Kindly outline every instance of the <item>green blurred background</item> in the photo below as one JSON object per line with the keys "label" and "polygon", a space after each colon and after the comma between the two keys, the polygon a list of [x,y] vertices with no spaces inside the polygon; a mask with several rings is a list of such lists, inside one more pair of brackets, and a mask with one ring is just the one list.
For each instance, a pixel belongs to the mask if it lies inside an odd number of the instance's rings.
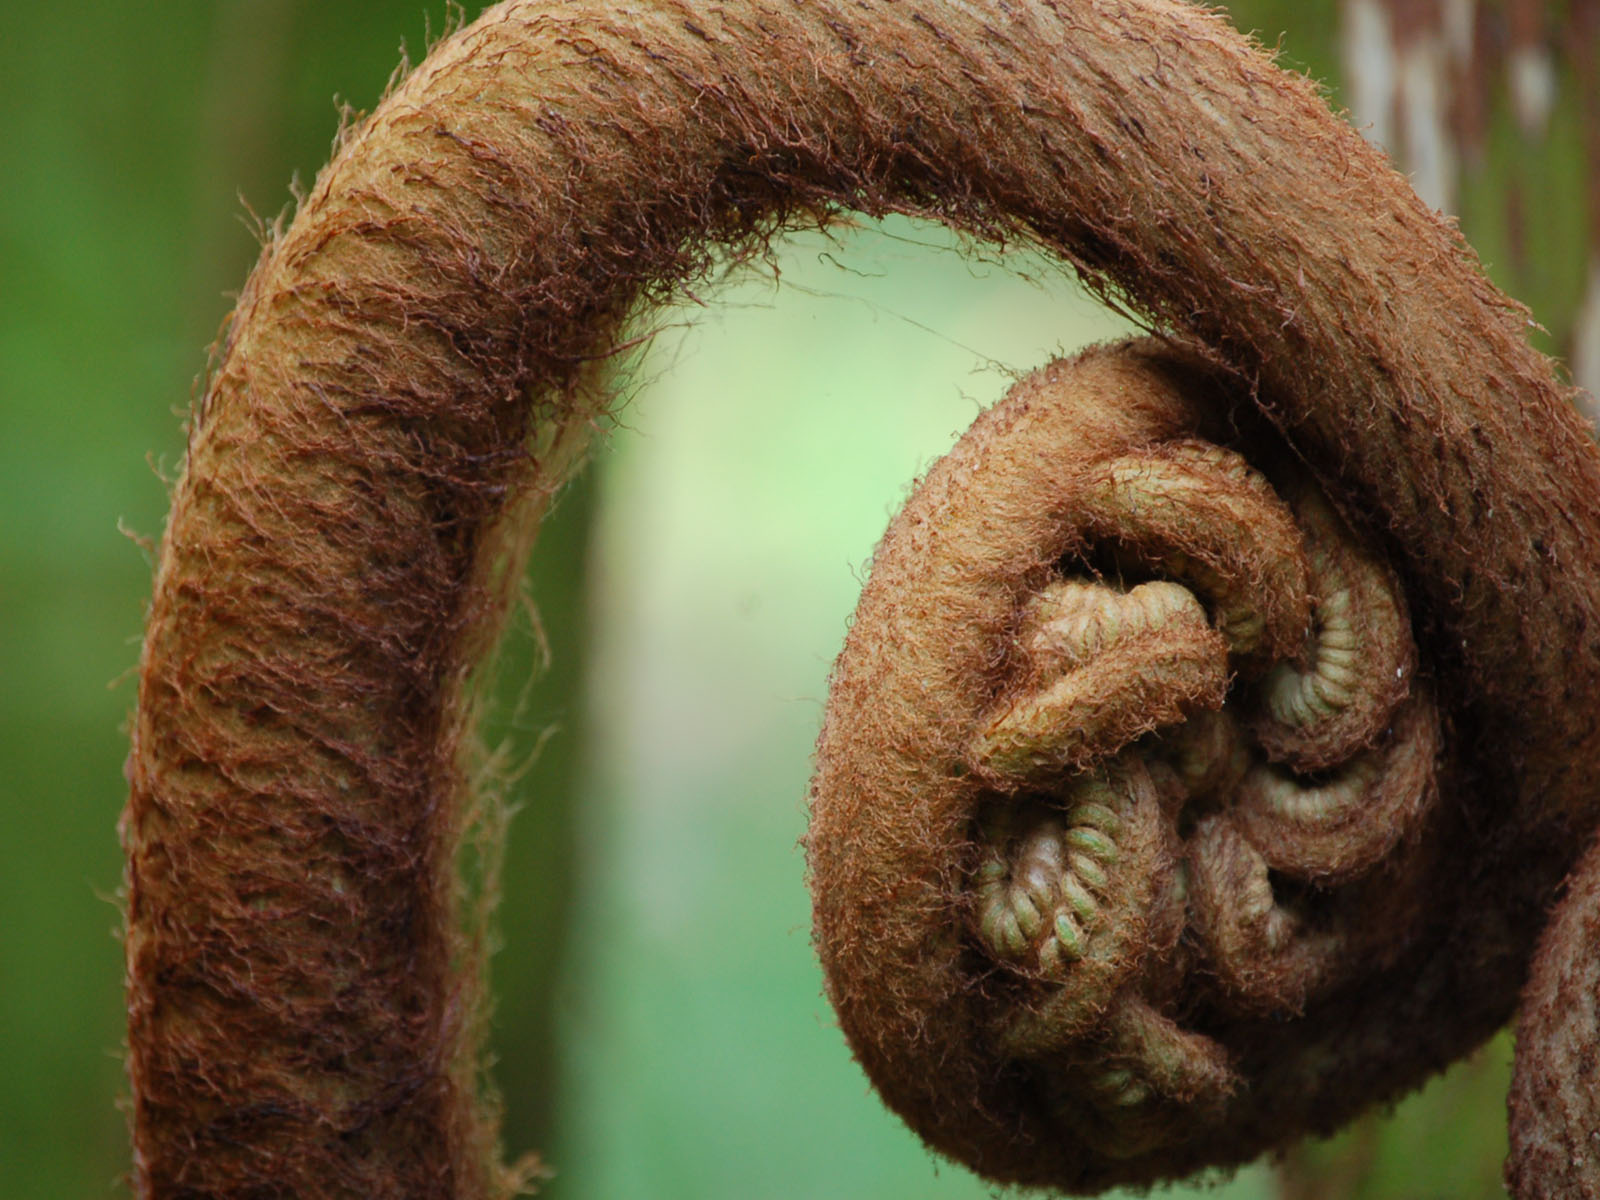
{"label": "green blurred background", "polygon": [[[557,1171],[547,1193],[559,1197],[977,1197],[991,1193],[962,1169],[935,1162],[875,1103],[830,1020],[810,946],[802,871],[803,793],[826,680],[872,546],[911,481],[1019,371],[1125,327],[1044,262],[964,255],[941,229],[895,221],[782,243],[776,268],[725,282],[710,309],[680,313],[637,367],[615,430],[541,538],[531,587],[554,664],[541,674],[533,621],[518,622],[500,659],[490,733],[516,777],[493,1036],[512,1152],[538,1147]],[[338,121],[333,96],[370,107],[406,43],[418,54],[446,8],[413,0],[158,0],[150,5],[69,0],[48,7],[14,1],[4,7],[0,118],[0,706],[0,1197],[93,1197],[125,1193],[117,823],[124,736],[150,561],[182,445],[181,419],[210,342],[257,249],[253,212],[271,218],[323,161]],[[1388,1119],[1240,1175],[1216,1196],[1497,1196],[1508,1042],[1501,1040]],[[1492,212],[1508,178],[1549,180],[1533,263],[1536,313],[1562,336],[1581,277],[1582,177],[1564,142],[1540,156],[1518,144],[1470,179],[1461,203],[1480,207],[1486,244],[1505,244]],[[1237,2],[1235,16],[1322,79],[1336,79],[1334,5]]]}

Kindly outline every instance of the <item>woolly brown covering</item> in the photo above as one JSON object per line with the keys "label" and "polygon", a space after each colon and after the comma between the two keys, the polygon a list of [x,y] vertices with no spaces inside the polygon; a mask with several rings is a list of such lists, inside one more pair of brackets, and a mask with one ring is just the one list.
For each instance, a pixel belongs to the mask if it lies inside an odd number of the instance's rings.
{"label": "woolly brown covering", "polygon": [[1600,1030],[1600,865],[1600,843],[1591,847],[1567,884],[1569,892],[1542,937],[1517,1022],[1518,1049],[1509,1100],[1512,1150],[1506,1183],[1519,1200],[1589,1200],[1600,1195]]}
{"label": "woolly brown covering", "polygon": [[[468,805],[462,756],[472,664],[488,646],[538,513],[571,468],[605,392],[597,377],[637,307],[708,269],[714,244],[751,252],[778,228],[845,210],[919,212],[983,237],[1038,244],[1153,322],[1199,347],[1265,410],[1344,515],[1388,546],[1460,755],[1429,833],[1449,849],[1394,882],[1403,903],[1370,905],[1374,920],[1410,920],[1398,963],[1323,1004],[1299,967],[1282,978],[1309,997],[1301,1021],[1209,1016],[1200,1024],[1235,1053],[1224,1063],[1179,1022],[1157,979],[1107,1021],[1107,1046],[1164,1070],[1090,1081],[1100,1101],[1153,1088],[1178,1108],[1244,1078],[1206,1144],[1180,1138],[1136,1169],[1084,1152],[1042,1110],[1103,1112],[996,1047],[982,997],[1011,986],[974,947],[965,889],[975,830],[951,776],[997,675],[961,655],[995,633],[1065,549],[1047,494],[974,518],[968,495],[914,503],[872,577],[882,598],[920,550],[953,546],[974,597],[961,612],[878,599],[898,620],[838,672],[841,695],[873,720],[828,720],[810,851],[820,952],[847,1037],[889,1101],[938,1148],[1002,1179],[1076,1186],[1236,1159],[1408,1086],[1505,1020],[1545,907],[1594,820],[1600,465],[1548,364],[1523,342],[1522,314],[1484,281],[1456,235],[1299,79],[1279,71],[1216,16],[1169,0],[804,0],[584,0],[558,5],[514,0],[443,42],[341,146],[288,229],[272,240],[244,291],[194,422],[156,572],[128,773],[128,983],[136,1190],[146,1196],[482,1196],[513,1186],[493,1161],[494,1112],[477,1077],[477,908],[453,881]],[[1133,448],[1175,422],[1143,371],[1098,389],[1108,407],[1062,416],[1083,447]],[[1139,846],[1172,852],[1148,816],[1168,793],[1155,774],[1128,766],[1080,816],[1154,830]],[[1181,877],[1143,895],[1152,945],[1179,945]],[[1088,879],[1100,842],[1063,828],[1055,858]],[[1170,1126],[1129,1119],[1113,1131],[1127,1150],[1160,1145]],[[1254,917],[1219,908],[1212,941],[1252,937]],[[896,678],[935,688],[921,703],[882,685]]]}
{"label": "woolly brown covering", "polygon": [[[1285,479],[1304,529],[1246,457],[1288,468],[1275,438],[1223,398],[1216,373],[1154,342],[1099,349],[1031,376],[978,422],[923,482],[885,536],[833,680],[813,792],[812,853],[820,943],[844,1026],[881,1090],[929,1139],[996,1176],[1086,1191],[1237,1161],[1344,1116],[1488,1032],[1482,1011],[1428,1011],[1427,1049],[1410,1050],[1403,1010],[1423,998],[1399,985],[1445,951],[1462,905],[1458,856],[1473,850],[1458,813],[1433,813],[1443,761],[1431,692],[1419,682],[1399,588],[1298,473]],[[1130,565],[1184,580],[1131,584]],[[1194,440],[1205,430],[1248,454]],[[1164,1034],[1130,1040],[1129,1021]],[[1232,713],[1253,715],[1248,736]]]}

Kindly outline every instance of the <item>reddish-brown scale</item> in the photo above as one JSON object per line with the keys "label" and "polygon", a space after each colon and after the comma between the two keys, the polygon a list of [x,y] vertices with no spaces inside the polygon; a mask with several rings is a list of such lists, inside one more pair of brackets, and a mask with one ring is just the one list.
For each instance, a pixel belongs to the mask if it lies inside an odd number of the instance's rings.
{"label": "reddish-brown scale", "polygon": [[[1485,281],[1460,238],[1299,78],[1281,71],[1216,15],[1172,0],[724,0],[509,0],[445,41],[343,142],[290,226],[273,238],[244,291],[200,405],[158,561],[128,771],[128,983],[135,1189],[141,1196],[495,1196],[510,1190],[479,1065],[481,932],[454,876],[462,832],[476,819],[463,767],[472,667],[489,648],[538,515],[581,456],[584,429],[609,400],[603,369],[642,307],[783,229],[850,210],[928,215],[977,236],[1041,246],[1191,349],[1111,351],[1071,372],[1093,403],[1062,402],[1049,368],[986,418],[894,522],[840,668],[819,755],[809,853],[819,950],[846,1037],[888,1102],[935,1147],[999,1179],[1082,1190],[1242,1159],[1411,1086],[1506,1020],[1556,887],[1593,829],[1600,712],[1600,461],[1549,363],[1526,345],[1523,313]],[[1123,1040],[1123,1057],[1179,1052],[1189,1068],[1089,1079],[1099,1114],[1148,1090],[1183,1116],[1198,1079],[1251,1081],[1205,1113],[1203,1139],[1169,1111],[1126,1117],[1119,1156],[1099,1157],[1068,1136],[1029,1068],[995,1056],[996,1003],[1019,999],[969,942],[973,820],[980,788],[964,757],[1012,662],[992,652],[1030,596],[1086,545],[1072,525],[1074,465],[1212,431],[1179,395],[1190,387],[1258,402],[1343,516],[1387,549],[1457,748],[1421,841],[1396,849],[1409,873],[1376,969],[1307,1002],[1299,1020],[1253,1022],[1155,972],[1146,1031],[1192,1019],[1202,1033]],[[1150,925],[1168,931],[1185,901],[1175,870]],[[1020,465],[999,444],[1019,437],[1040,449]],[[933,720],[909,707],[907,684],[935,703]],[[931,560],[944,574],[933,593],[916,580]]]}

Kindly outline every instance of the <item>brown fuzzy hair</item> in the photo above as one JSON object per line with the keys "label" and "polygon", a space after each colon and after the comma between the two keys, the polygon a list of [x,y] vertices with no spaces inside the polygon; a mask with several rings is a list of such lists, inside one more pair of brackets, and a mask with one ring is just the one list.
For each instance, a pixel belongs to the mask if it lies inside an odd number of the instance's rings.
{"label": "brown fuzzy hair", "polygon": [[[1464,1002],[1465,970],[1492,962],[1512,995],[1525,945],[1453,926],[1475,901],[1461,862],[1476,850],[1461,811],[1436,805],[1441,780],[1460,780],[1454,747],[1441,748],[1433,682],[1419,675],[1399,582],[1331,512],[1271,431],[1233,401],[1217,372],[1171,346],[1146,341],[1096,349],[1033,374],[984,415],[920,485],[883,540],[833,679],[813,790],[811,858],[819,946],[843,1026],[882,1093],[930,1142],[999,1179],[1088,1192],[1244,1161],[1307,1130],[1328,1129],[1474,1045],[1500,1022],[1510,994]],[[1249,463],[1270,463],[1277,487]]]}
{"label": "brown fuzzy hair", "polygon": [[[478,1061],[479,956],[456,868],[471,810],[462,756],[473,666],[490,644],[539,514],[581,456],[586,428],[607,402],[603,368],[639,308],[787,227],[851,210],[927,215],[981,238],[1042,247],[1186,347],[1179,371],[1264,413],[1274,454],[1308,472],[1347,523],[1370,532],[1403,593],[1451,747],[1437,818],[1449,854],[1422,859],[1458,907],[1411,920],[1391,967],[1364,976],[1330,1013],[1310,989],[1299,1021],[1209,1011],[1199,1025],[1233,1055],[1195,1057],[1170,994],[1150,991],[1103,1035],[1114,1052],[1198,1064],[1185,1079],[1157,1081],[1182,1102],[1247,1078],[1288,1109],[1238,1101],[1207,1146],[1181,1136],[1152,1157],[1141,1178],[1239,1158],[1410,1085],[1506,1019],[1546,908],[1595,821],[1591,762],[1600,743],[1600,462],[1549,363],[1525,344],[1523,313],[1486,283],[1462,240],[1300,78],[1281,71],[1215,14],[1171,0],[508,1],[445,41],[342,141],[291,225],[272,239],[244,290],[199,407],[158,560],[129,765],[127,958],[135,1189],[144,1196],[490,1196],[510,1190]],[[1001,1179],[1085,1188],[1135,1171],[1076,1151],[1040,1114],[1064,1106],[974,1006],[1013,987],[973,950],[976,771],[952,782],[951,764],[1004,684],[992,668],[947,671],[947,641],[1024,633],[1024,596],[1070,546],[1041,525],[1061,504],[1000,498],[1004,517],[972,516],[982,436],[910,506],[874,567],[869,607],[893,620],[858,623],[836,687],[872,720],[828,718],[809,847],[820,953],[847,1038],[888,1099],[935,1147]],[[891,596],[923,544],[952,547],[979,600],[964,616]],[[1131,455],[1154,438],[1124,432],[1153,405],[1145,384],[1179,369],[1148,360],[1108,403],[1062,415]],[[1145,856],[1170,855],[1159,790],[1114,771],[1106,793]],[[1165,955],[1185,946],[1180,920],[1154,916],[1181,878],[1172,873],[1117,900]],[[1184,833],[1207,844],[1244,836],[1234,823]],[[1233,882],[1192,872],[1222,912]],[[1186,706],[1205,709],[1221,685],[1199,679]],[[1299,966],[1261,993],[1281,1005]],[[993,834],[1008,854],[1032,833]],[[1108,979],[1124,959],[1090,952]],[[1099,500],[1117,510],[1114,471]]]}

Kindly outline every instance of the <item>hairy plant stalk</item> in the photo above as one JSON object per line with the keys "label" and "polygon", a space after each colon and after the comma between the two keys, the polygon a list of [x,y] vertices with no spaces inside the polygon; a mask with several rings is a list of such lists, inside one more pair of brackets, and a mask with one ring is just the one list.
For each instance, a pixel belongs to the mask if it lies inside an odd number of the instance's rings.
{"label": "hairy plant stalk", "polygon": [[[496,1161],[493,1105],[478,1073],[479,951],[455,875],[461,832],[473,819],[462,759],[473,665],[490,644],[539,512],[579,458],[585,429],[607,403],[603,368],[642,306],[781,230],[851,210],[928,215],[980,237],[1042,246],[1186,346],[1182,366],[1106,367],[1091,406],[1054,412],[1055,436],[1101,452],[1107,469],[1084,486],[1087,522],[979,443],[939,469],[949,506],[914,500],[874,567],[872,590],[841,669],[823,743],[810,848],[819,949],[847,1038],[888,1101],[935,1147],[999,1179],[1082,1188],[1242,1158],[1411,1085],[1506,1019],[1548,902],[1595,821],[1591,762],[1600,743],[1600,464],[1548,363],[1524,344],[1522,312],[1486,284],[1459,238],[1298,78],[1280,71],[1215,15],[1169,0],[1014,2],[510,0],[442,43],[343,143],[250,277],[195,418],[156,573],[128,775],[128,966],[136,1189],[143,1195],[486,1196],[515,1186]],[[1316,843],[1357,801],[1358,784],[1308,801],[1265,780],[1237,810],[1218,805],[1181,829],[1173,778],[1227,772],[1227,723],[1202,720],[1164,767],[1116,757],[1066,817],[994,833],[1003,877],[1019,852],[1065,868],[1052,885],[1052,952],[1024,914],[984,951],[968,884],[979,864],[981,791],[1017,794],[1040,756],[1080,764],[1024,721],[1007,735],[995,699],[1020,681],[988,658],[1085,528],[1107,544],[1145,483],[1172,505],[1172,530],[1100,548],[1096,571],[1172,576],[1204,599],[1231,672],[1257,679],[1276,658],[1317,679],[1282,683],[1289,712],[1366,695],[1334,602],[1320,625],[1248,644],[1253,588],[1278,570],[1244,568],[1175,499],[1216,463],[1182,439],[1231,440],[1172,402],[1193,384],[1244,399],[1268,420],[1338,513],[1382,546],[1452,738],[1439,802],[1398,801],[1427,831],[1338,859]],[[1245,811],[1259,809],[1332,877],[1389,878],[1399,909],[1355,895],[1319,927],[1271,887],[1272,848],[1252,840]],[[1196,1024],[1177,969],[1136,984],[1095,923],[1128,906],[1144,959],[1265,953]],[[1084,1011],[1110,1064],[1087,1063],[1044,988],[1050,957],[1096,966],[1112,999]],[[1126,853],[1176,863],[1181,840],[1242,839],[1261,855],[1216,876],[1206,853],[1124,897],[1108,859],[1129,829],[1145,830]],[[1335,1006],[1324,962],[1371,937],[1384,963]],[[918,607],[913,559],[946,554],[965,598]],[[1321,564],[1313,548],[1298,569],[1358,596],[1363,567]],[[1168,465],[1141,483],[1115,462],[1176,438]],[[1216,661],[1193,668],[1183,713],[1216,699]],[[1292,513],[1226,459],[1219,485]],[[1109,1131],[1113,1155],[1080,1153],[1078,1122]],[[974,739],[998,729],[1020,753],[972,757]],[[1400,770],[1372,725],[1373,778]],[[1038,680],[1061,673],[1048,648],[1028,659]],[[1240,1100],[1239,1078],[1285,1105]],[[1097,738],[1148,736],[1122,718]],[[1282,643],[1321,638],[1297,659]]]}
{"label": "hairy plant stalk", "polygon": [[1568,893],[1542,936],[1517,1021],[1517,1054],[1509,1099],[1511,1148],[1506,1181],[1516,1197],[1543,1200],[1600,1195],[1600,1098],[1596,1092],[1594,1064],[1600,1040],[1600,957],[1594,952],[1600,936],[1600,845],[1593,844],[1568,881]]}

